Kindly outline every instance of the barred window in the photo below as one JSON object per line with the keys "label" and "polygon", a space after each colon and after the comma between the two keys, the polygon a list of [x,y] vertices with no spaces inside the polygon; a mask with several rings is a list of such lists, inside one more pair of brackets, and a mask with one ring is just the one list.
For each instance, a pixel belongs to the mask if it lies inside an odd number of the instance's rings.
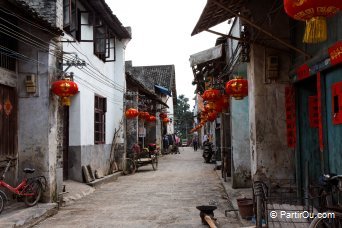
{"label": "barred window", "polygon": [[94,130],[94,140],[95,144],[104,144],[105,142],[105,117],[106,109],[107,105],[106,98],[96,95],[95,96],[95,111]]}

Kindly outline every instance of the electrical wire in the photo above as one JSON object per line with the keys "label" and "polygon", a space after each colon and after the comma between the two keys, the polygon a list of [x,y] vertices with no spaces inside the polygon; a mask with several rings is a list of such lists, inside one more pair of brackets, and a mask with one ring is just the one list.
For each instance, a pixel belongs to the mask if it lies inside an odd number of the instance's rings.
{"label": "electrical wire", "polygon": [[14,16],[15,18],[25,22],[30,25],[39,29],[47,32],[55,36],[60,36],[60,34],[54,33],[50,30],[44,27],[34,23],[30,21],[24,17],[23,17],[20,15],[6,10],[1,7],[0,6],[0,11],[8,15]]}
{"label": "electrical wire", "polygon": [[[106,94],[110,101],[113,101],[110,103],[121,104],[120,99],[122,97],[115,96],[114,94],[114,97],[110,95],[110,92],[106,91],[102,88],[97,87],[82,79],[81,77],[75,76],[76,78],[80,79],[79,83],[85,86],[92,91],[99,94]],[[12,50],[2,46],[1,44],[0,46],[0,53],[9,57],[16,59],[20,61],[37,63],[42,64],[46,64],[44,63],[28,57],[19,53],[15,52]],[[49,68],[57,71],[61,71],[62,73],[62,70],[56,68],[51,66],[49,66]],[[5,50],[6,52],[1,51],[1,49]],[[88,85],[84,84],[87,83]],[[95,88],[90,88],[93,87]]]}
{"label": "electrical wire", "polygon": [[[68,61],[72,60],[73,59],[64,56],[61,51],[57,54],[46,48],[42,45],[36,41],[27,36],[16,31],[8,27],[1,23],[2,26],[5,27],[5,34],[23,42],[29,45],[37,48],[43,51],[46,51],[55,56],[59,58],[62,58]],[[89,62],[88,65],[95,70],[90,70],[99,77],[97,79],[104,78],[101,80],[105,85],[107,81],[107,85],[112,85],[113,88],[118,90],[122,92],[124,91],[124,87],[123,87],[114,81],[105,76],[100,70],[95,67],[87,56],[80,51],[73,45],[71,44],[80,54],[86,57]],[[26,31],[6,20],[0,17],[0,19],[2,19],[13,26],[16,27],[25,33],[26,33]],[[50,43],[48,43],[40,39],[39,40],[49,46]],[[58,48],[56,45],[54,46]]]}
{"label": "electrical wire", "polygon": [[101,73],[99,69],[98,69],[93,65],[91,61],[88,57],[87,55],[86,55],[71,43],[69,43],[74,49],[78,51],[78,53],[79,53],[87,59],[89,63],[90,68],[91,67],[98,72],[105,78],[112,83],[117,85],[120,89],[121,86],[121,89],[125,89],[123,87],[114,81],[111,80],[106,76]]}

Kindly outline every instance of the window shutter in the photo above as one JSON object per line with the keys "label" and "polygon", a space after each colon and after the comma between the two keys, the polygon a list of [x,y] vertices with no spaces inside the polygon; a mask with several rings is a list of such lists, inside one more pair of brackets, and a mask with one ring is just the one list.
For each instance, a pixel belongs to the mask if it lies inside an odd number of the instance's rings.
{"label": "window shutter", "polygon": [[102,100],[103,104],[103,112],[107,112],[107,98],[103,98]]}

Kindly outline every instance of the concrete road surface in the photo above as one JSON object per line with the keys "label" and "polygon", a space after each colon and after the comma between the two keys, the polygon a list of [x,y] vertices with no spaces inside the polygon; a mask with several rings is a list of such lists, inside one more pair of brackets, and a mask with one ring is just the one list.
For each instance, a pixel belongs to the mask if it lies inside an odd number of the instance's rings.
{"label": "concrete road surface", "polygon": [[225,227],[229,228],[240,227],[240,223],[234,213],[230,213],[226,218],[223,210],[229,208],[225,193],[218,176],[214,170],[214,165],[204,163],[201,154],[201,150],[194,152],[191,147],[180,147],[180,154],[167,155],[160,157],[158,171],[153,171],[151,165],[140,167],[137,173],[133,175],[120,177],[117,181],[100,186],[93,194],[85,197],[71,205],[61,208],[57,215],[49,218],[34,227],[61,228],[73,227],[84,228],[103,228],[122,227],[126,228],[137,227],[208,227],[201,224],[199,213],[195,206],[202,205],[214,204],[219,207],[214,212],[216,218],[218,227]]}

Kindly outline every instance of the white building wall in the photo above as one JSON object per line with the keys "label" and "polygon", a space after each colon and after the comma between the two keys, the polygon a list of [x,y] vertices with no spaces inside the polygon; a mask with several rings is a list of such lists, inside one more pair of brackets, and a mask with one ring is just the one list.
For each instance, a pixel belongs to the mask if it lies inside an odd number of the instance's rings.
{"label": "white building wall", "polygon": [[172,119],[172,123],[169,122],[167,126],[168,126],[168,134],[173,134],[174,132],[174,112],[173,101],[172,97],[168,97],[167,104],[169,106],[168,111],[168,117]]}
{"label": "white building wall", "polygon": [[[70,107],[70,146],[85,145],[94,145],[94,98],[96,94],[107,98],[106,129],[106,144],[111,143],[114,135],[114,130],[119,128],[123,113],[123,92],[125,89],[124,64],[124,55],[123,44],[116,40],[116,61],[105,63],[93,54],[93,43],[83,42],[80,43],[64,44],[64,52],[77,52],[80,59],[87,61],[87,66],[82,69],[71,67],[68,72],[74,72],[74,79],[79,88],[79,93],[72,98],[72,103]],[[93,67],[88,65],[89,62]]]}
{"label": "white building wall", "polygon": [[[79,93],[72,98],[69,110],[69,177],[78,181],[82,181],[82,166],[90,164],[94,170],[100,170],[105,174],[109,172],[109,161],[114,134],[120,127],[121,130],[116,141],[119,145],[120,149],[116,151],[114,156],[119,159],[124,150],[123,145],[124,140],[122,120],[123,116],[123,94],[126,90],[125,71],[125,47],[129,40],[121,40],[115,39],[115,61],[111,62],[104,62],[94,54],[94,42],[65,42],[63,45],[64,56],[71,59],[77,55],[79,59],[86,61],[86,66],[80,67],[70,67],[66,73],[74,72],[74,80],[78,85],[79,89]],[[105,116],[106,135],[104,144],[94,144],[94,114],[95,94],[107,98],[107,110]],[[93,36],[93,26],[82,26],[82,39],[87,39],[92,40]],[[63,38],[70,40],[75,40],[67,34]],[[86,18],[81,19],[86,21]],[[81,16],[86,17],[86,15]]]}

